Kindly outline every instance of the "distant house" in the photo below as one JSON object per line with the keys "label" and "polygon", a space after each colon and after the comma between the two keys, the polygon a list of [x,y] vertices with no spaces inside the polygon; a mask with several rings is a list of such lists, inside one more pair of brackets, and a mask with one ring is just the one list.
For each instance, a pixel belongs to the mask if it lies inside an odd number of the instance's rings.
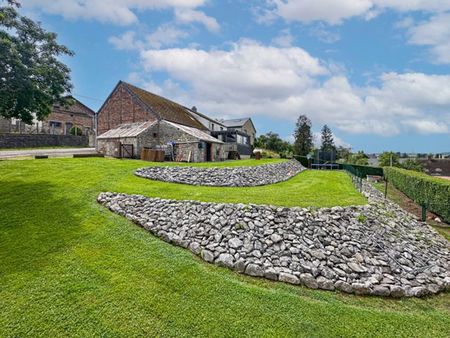
{"label": "distant house", "polygon": [[164,149],[167,155],[178,161],[218,161],[226,158],[222,141],[211,136],[208,127],[201,123],[192,110],[179,104],[158,95],[149,92],[122,81],[120,81],[106,100],[100,109],[97,116],[98,126],[98,150],[106,155],[123,157],[125,154],[135,158],[139,157],[143,148]]}
{"label": "distant house", "polygon": [[41,129],[44,133],[68,135],[73,127],[80,128],[83,135],[89,135],[94,132],[95,124],[95,112],[78,100],[70,96],[73,102],[71,106],[67,107],[56,104],[53,107],[52,113],[36,128]]}
{"label": "distant house", "polygon": [[227,130],[227,127],[220,121],[209,117],[199,112],[198,111],[196,107],[195,106],[190,109],[190,113],[198,120],[202,123],[204,127],[208,129],[210,132]]}
{"label": "distant house", "polygon": [[51,114],[42,121],[34,120],[32,124],[28,125],[18,119],[0,119],[0,132],[7,133],[40,133],[62,135],[68,135],[73,127],[77,127],[83,135],[88,135],[93,134],[95,125],[95,112],[78,100],[71,96],[69,98],[72,100],[73,104],[69,106],[63,106],[58,104],[54,104]]}
{"label": "distant house", "polygon": [[226,144],[226,150],[228,154],[228,158],[249,158],[252,154],[254,143],[256,136],[256,130],[252,121],[250,118],[241,118],[243,119],[223,120],[219,121],[224,128],[225,129],[218,131],[219,130],[211,131],[211,135],[220,139]]}
{"label": "distant house", "polygon": [[448,158],[429,158],[425,159],[419,159],[419,160],[423,166],[426,173],[432,176],[446,176],[450,177],[450,159]]}
{"label": "distant house", "polygon": [[234,130],[239,131],[244,133],[249,136],[249,141],[248,143],[252,146],[253,146],[255,141],[256,135],[256,129],[251,119],[252,118],[239,118],[241,119],[237,119],[223,120],[222,122],[227,128],[229,130]]}

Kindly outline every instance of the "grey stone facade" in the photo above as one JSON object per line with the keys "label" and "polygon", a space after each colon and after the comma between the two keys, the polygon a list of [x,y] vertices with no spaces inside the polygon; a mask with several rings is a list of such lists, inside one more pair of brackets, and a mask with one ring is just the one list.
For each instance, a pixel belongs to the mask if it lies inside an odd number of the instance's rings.
{"label": "grey stone facade", "polygon": [[0,134],[0,148],[31,148],[35,147],[58,146],[86,147],[90,146],[89,145],[89,137],[87,136],[59,135],[43,134]]}
{"label": "grey stone facade", "polygon": [[[150,148],[154,149],[161,148],[165,149],[169,143],[173,143],[173,149],[176,161],[199,162],[203,162],[207,160],[207,142],[201,140],[196,137],[185,132],[164,121],[161,121],[154,124],[135,136],[131,137],[98,138],[98,151],[108,156],[117,156],[115,151],[118,143],[125,144],[129,144],[133,145],[133,158],[139,158],[143,148]],[[211,143],[211,161],[219,161],[225,159],[225,153],[222,144],[216,143]]]}

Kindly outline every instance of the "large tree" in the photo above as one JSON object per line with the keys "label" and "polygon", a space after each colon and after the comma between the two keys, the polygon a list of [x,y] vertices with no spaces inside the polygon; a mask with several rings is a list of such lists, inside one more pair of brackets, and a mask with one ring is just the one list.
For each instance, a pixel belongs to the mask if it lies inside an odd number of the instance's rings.
{"label": "large tree", "polygon": [[260,135],[255,141],[255,147],[264,149],[269,150],[280,153],[281,152],[290,152],[292,151],[292,147],[290,143],[280,138],[280,137],[277,133],[271,132],[269,132],[264,135]]}
{"label": "large tree", "polygon": [[399,166],[399,156],[398,154],[393,152],[388,152],[386,151],[381,154],[378,156],[379,166]]}
{"label": "large tree", "polygon": [[336,149],[332,132],[330,128],[326,125],[324,125],[321,132],[321,150],[324,151],[328,152],[332,151]]}
{"label": "large tree", "polygon": [[297,121],[294,135],[295,139],[294,144],[294,150],[297,155],[305,156],[310,153],[313,147],[313,136],[311,130],[311,122],[309,118],[305,115],[300,115]]}
{"label": "large tree", "polygon": [[17,118],[26,123],[32,123],[34,113],[38,120],[44,119],[51,111],[52,105],[56,102],[65,105],[70,103],[69,99],[64,97],[72,88],[70,78],[70,69],[58,59],[64,55],[73,55],[73,52],[66,47],[57,43],[55,33],[45,31],[40,24],[19,14],[15,7],[19,6],[17,1],[7,0],[0,8],[0,116],[8,118]]}

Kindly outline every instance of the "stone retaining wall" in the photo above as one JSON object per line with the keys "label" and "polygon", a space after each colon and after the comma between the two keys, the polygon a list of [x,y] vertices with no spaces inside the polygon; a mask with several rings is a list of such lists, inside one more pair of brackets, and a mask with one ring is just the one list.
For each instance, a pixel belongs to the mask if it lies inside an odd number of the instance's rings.
{"label": "stone retaining wall", "polygon": [[256,205],[209,203],[194,201],[179,201],[112,193],[101,193],[97,200],[114,212],[126,217],[167,242],[187,248],[208,262],[217,264],[251,276],[260,277],[327,290],[339,290],[349,293],[396,297],[411,296],[420,297],[450,288],[450,244],[424,223],[420,222],[393,203],[384,199],[382,195],[370,185],[363,184],[364,194],[370,199],[367,206],[323,208],[317,210]]}
{"label": "stone retaining wall", "polygon": [[236,186],[240,187],[249,186],[257,186],[277,183],[283,181],[285,181],[306,169],[297,160],[291,160],[285,162],[255,166],[231,167],[213,167],[209,168],[181,166],[157,166],[138,169],[135,173],[138,176],[155,180],[193,185],[216,186]]}
{"label": "stone retaining wall", "polygon": [[62,135],[42,134],[0,134],[0,148],[29,148],[51,146],[60,146],[83,147],[87,147],[89,144],[89,136]]}

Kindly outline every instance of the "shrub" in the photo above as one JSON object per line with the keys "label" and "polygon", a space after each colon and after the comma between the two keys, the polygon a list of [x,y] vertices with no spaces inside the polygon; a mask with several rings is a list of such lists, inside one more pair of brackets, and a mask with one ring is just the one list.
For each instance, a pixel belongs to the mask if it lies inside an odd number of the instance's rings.
{"label": "shrub", "polygon": [[450,222],[450,181],[446,181],[442,179],[429,176],[425,174],[413,171],[392,167],[384,167],[384,174],[388,181],[410,198],[420,205],[425,206],[428,210],[441,216],[446,222]]}
{"label": "shrub", "polygon": [[379,167],[360,165],[344,163],[343,165],[342,163],[342,169],[343,169],[358,177],[365,178],[369,175],[383,176],[383,168]]}
{"label": "shrub", "polygon": [[82,129],[78,127],[75,126],[71,128],[69,132],[72,135],[82,136],[83,132],[82,134]]}
{"label": "shrub", "polygon": [[309,166],[308,160],[306,156],[294,155],[293,157],[305,167],[308,168]]}

